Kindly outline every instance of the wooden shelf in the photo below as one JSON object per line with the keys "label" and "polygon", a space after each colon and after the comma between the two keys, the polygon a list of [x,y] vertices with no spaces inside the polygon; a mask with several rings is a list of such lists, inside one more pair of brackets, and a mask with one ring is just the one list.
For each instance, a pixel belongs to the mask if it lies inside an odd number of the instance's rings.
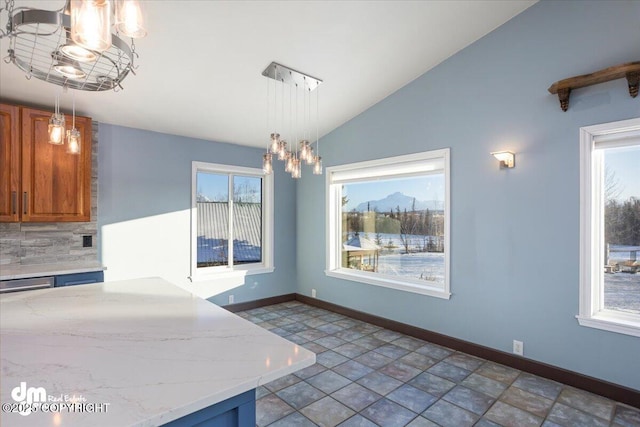
{"label": "wooden shelf", "polygon": [[638,94],[640,75],[640,60],[611,67],[592,73],[568,78],[554,83],[548,90],[552,94],[557,94],[560,102],[561,110],[567,111],[569,104],[569,99],[571,91],[575,89],[602,83],[626,77],[628,84],[630,96],[635,98]]}

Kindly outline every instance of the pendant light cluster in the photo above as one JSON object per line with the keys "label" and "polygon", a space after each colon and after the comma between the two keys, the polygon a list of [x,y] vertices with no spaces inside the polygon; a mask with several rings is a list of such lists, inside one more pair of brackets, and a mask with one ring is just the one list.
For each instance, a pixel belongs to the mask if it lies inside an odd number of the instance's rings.
{"label": "pendant light cluster", "polygon": [[[301,177],[303,164],[312,166],[314,175],[322,175],[322,160],[319,154],[319,99],[317,89],[315,93],[315,103],[312,93],[323,81],[277,63],[272,62],[261,74],[273,80],[273,84],[267,80],[267,126],[271,130],[267,151],[263,156],[263,171],[268,174],[273,172],[273,163],[275,159],[283,161],[285,171],[291,174],[292,178],[297,179]],[[312,137],[315,132],[315,151]],[[315,115],[315,129],[311,125]],[[315,110],[311,105],[315,104]]]}
{"label": "pendant light cluster", "polygon": [[67,146],[67,153],[76,155],[81,153],[81,145],[82,143],[80,131],[75,126],[75,96],[73,96],[72,124],[72,128],[65,133],[65,119],[64,114],[60,112],[59,103],[59,96],[56,96],[54,112],[49,121],[48,129],[49,143],[55,145],[63,145],[66,140]]}
{"label": "pendant light cluster", "polygon": [[[14,1],[5,0],[6,7],[0,7],[0,15],[7,14],[6,30],[0,29],[0,38],[8,37],[10,41],[6,62],[12,62],[26,73],[27,78],[35,77],[53,84],[88,91],[118,90],[122,88],[121,81],[135,69],[134,60],[137,56],[134,39],[146,36],[142,2],[138,0],[67,0],[63,8],[56,10],[44,10],[33,7],[14,7]],[[128,44],[126,38],[131,40]]]}

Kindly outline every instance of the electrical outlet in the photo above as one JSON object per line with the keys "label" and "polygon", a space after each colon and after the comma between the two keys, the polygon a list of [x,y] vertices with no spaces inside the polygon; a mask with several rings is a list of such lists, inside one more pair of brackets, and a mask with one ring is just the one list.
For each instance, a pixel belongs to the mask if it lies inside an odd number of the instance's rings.
{"label": "electrical outlet", "polygon": [[312,289],[311,292],[311,294],[312,298],[316,298],[316,289]]}
{"label": "electrical outlet", "polygon": [[233,304],[234,302],[234,295],[229,295],[228,298],[228,302],[229,304]]}
{"label": "electrical outlet", "polygon": [[83,237],[82,235],[83,241],[83,247],[92,247],[92,236],[90,235],[84,235]]}
{"label": "electrical outlet", "polygon": [[513,341],[513,353],[517,355],[523,356],[524,350],[524,346],[522,341],[514,340]]}

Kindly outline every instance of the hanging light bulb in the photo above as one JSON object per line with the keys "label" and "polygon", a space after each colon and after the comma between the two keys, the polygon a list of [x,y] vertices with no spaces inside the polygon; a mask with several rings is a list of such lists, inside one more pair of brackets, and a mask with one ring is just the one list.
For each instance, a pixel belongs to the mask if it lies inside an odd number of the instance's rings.
{"label": "hanging light bulb", "polygon": [[270,174],[273,172],[272,159],[272,154],[270,153],[265,153],[263,156],[263,170],[266,174]]}
{"label": "hanging light bulb", "polygon": [[85,62],[91,62],[97,60],[97,55],[93,52],[75,43],[72,39],[69,31],[65,31],[66,35],[66,40],[65,44],[59,47],[60,52],[69,58],[76,61]]}
{"label": "hanging light bulb", "polygon": [[70,79],[81,79],[85,77],[86,73],[82,69],[78,61],[72,59],[62,54],[58,51],[52,52],[52,58],[57,61],[53,67],[55,71]]}
{"label": "hanging light bulb", "polygon": [[67,132],[67,153],[74,154],[81,154],[81,134],[77,129],[73,128]]}
{"label": "hanging light bulb", "polygon": [[307,160],[309,153],[309,141],[307,140],[302,140],[300,143],[300,159],[303,160]]}
{"label": "hanging light bulb", "polygon": [[147,36],[147,31],[144,24],[144,14],[142,8],[142,2],[135,0],[116,0],[115,9],[115,26],[119,33],[132,38],[141,38]]}
{"label": "hanging light bulb", "polygon": [[301,177],[301,170],[300,159],[295,158],[293,161],[292,172],[291,170],[292,178],[297,179]]}
{"label": "hanging light bulb", "polygon": [[322,175],[322,158],[319,156],[315,156],[314,161],[313,175]]}
{"label": "hanging light bulb", "polygon": [[286,156],[285,165],[285,172],[291,172],[293,171],[294,163],[294,156],[291,152],[287,152]]}
{"label": "hanging light bulb", "polygon": [[87,49],[99,52],[103,52],[109,49],[112,43],[111,32],[111,3],[107,0],[70,0],[71,27],[71,38],[77,44]]}
{"label": "hanging light bulb", "polygon": [[75,124],[75,95],[73,98],[73,108],[72,125],[72,129],[67,131],[67,153],[74,154],[81,154],[81,136],[80,132],[76,129]]}
{"label": "hanging light bulb", "polygon": [[279,142],[278,151],[278,159],[282,161],[286,160],[288,151],[287,150],[287,143],[284,139]]}
{"label": "hanging light bulb", "polygon": [[48,127],[49,143],[55,145],[61,145],[64,143],[65,129],[65,121],[64,114],[60,113],[59,108],[59,96],[56,96],[54,110],[54,112],[50,118]]}
{"label": "hanging light bulb", "polygon": [[280,134],[278,133],[271,133],[270,137],[271,141],[270,149],[272,153],[277,153],[279,152]]}
{"label": "hanging light bulb", "polygon": [[306,164],[309,165],[314,165],[315,160],[315,156],[313,152],[313,147],[310,145],[309,144],[308,151],[308,152],[306,160]]}

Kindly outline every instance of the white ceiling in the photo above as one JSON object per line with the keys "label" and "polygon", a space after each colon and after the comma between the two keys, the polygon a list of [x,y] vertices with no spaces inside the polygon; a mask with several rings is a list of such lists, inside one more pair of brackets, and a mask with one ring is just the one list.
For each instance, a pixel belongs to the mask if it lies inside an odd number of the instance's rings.
{"label": "white ceiling", "polygon": [[[154,0],[145,2],[148,36],[135,42],[140,57],[137,75],[130,75],[123,81],[124,91],[95,93],[76,91],[77,112],[102,122],[215,141],[262,147],[266,145],[268,133],[266,122],[266,78],[260,74],[272,60],[324,80],[320,90],[320,135],[326,134],[381,100],[532,5],[535,1],[238,1]],[[0,95],[5,99],[50,107],[59,88],[36,79],[26,80],[23,72],[13,65],[0,62]],[[16,6],[26,5],[46,9],[59,9],[65,1],[17,0]],[[71,96],[68,92],[60,101],[64,112],[71,108]],[[8,42],[6,38],[0,41],[0,57],[5,58]]]}

